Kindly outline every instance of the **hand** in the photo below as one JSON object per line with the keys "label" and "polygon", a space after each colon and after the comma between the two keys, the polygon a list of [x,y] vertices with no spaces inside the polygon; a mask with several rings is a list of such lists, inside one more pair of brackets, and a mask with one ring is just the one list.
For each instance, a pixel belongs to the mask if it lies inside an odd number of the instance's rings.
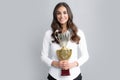
{"label": "hand", "polygon": [[64,69],[65,69],[66,65],[67,67],[69,63],[68,64],[68,60],[63,60],[59,61],[59,68]]}
{"label": "hand", "polygon": [[68,65],[68,61],[67,60],[63,60],[61,61],[53,61],[51,65],[55,67],[57,67],[63,69],[64,69],[64,67]]}
{"label": "hand", "polygon": [[77,61],[70,63],[69,64],[68,60],[63,60],[65,61],[60,61],[59,64],[60,68],[66,70],[70,69],[74,67],[78,66],[78,62]]}
{"label": "hand", "polygon": [[55,67],[59,67],[59,61],[52,61],[52,64],[51,65]]}
{"label": "hand", "polygon": [[68,60],[63,60],[61,61],[54,61],[52,62],[52,66],[60,68],[65,70],[70,69],[79,65],[78,64],[76,61],[71,63],[68,62]]}

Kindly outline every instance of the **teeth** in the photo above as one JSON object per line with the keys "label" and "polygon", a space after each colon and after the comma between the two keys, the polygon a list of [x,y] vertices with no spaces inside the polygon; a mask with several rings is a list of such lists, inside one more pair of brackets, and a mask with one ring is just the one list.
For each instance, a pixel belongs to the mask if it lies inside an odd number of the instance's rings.
{"label": "teeth", "polygon": [[61,19],[59,20],[63,20],[65,19]]}
{"label": "teeth", "polygon": [[59,21],[64,21],[64,19],[63,19]]}

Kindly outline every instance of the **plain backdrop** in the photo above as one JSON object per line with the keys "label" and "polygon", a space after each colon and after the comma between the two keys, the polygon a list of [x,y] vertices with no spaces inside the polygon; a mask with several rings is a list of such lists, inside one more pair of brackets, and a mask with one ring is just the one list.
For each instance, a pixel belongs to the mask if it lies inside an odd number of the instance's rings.
{"label": "plain backdrop", "polygon": [[119,37],[120,31],[119,33],[120,27],[120,4],[119,6],[120,1],[118,0],[1,0],[0,3],[0,80],[47,80],[48,68],[40,59],[40,52],[42,48],[42,43],[44,34],[46,30],[50,29],[50,27],[52,19],[52,13],[54,8],[57,3],[63,1],[68,3],[73,13],[74,18],[74,22],[78,27],[84,31],[87,42],[89,54],[90,56],[89,60],[81,67],[83,78],[83,80],[120,80],[119,74],[120,74],[119,68],[120,68],[119,58],[120,54],[120,35]]}

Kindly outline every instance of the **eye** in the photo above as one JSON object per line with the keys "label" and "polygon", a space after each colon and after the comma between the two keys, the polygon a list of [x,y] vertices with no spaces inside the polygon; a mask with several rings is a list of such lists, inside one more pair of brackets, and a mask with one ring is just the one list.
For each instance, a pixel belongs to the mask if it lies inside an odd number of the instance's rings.
{"label": "eye", "polygon": [[65,14],[67,14],[67,11],[62,12]]}
{"label": "eye", "polygon": [[60,15],[62,13],[58,11],[57,10],[56,15]]}

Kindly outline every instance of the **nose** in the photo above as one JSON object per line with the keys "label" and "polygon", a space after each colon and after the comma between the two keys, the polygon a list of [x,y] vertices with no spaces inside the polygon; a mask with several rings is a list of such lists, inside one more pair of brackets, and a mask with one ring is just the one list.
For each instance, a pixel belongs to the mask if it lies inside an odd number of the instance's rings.
{"label": "nose", "polygon": [[61,15],[61,18],[65,17],[64,16],[63,12]]}

